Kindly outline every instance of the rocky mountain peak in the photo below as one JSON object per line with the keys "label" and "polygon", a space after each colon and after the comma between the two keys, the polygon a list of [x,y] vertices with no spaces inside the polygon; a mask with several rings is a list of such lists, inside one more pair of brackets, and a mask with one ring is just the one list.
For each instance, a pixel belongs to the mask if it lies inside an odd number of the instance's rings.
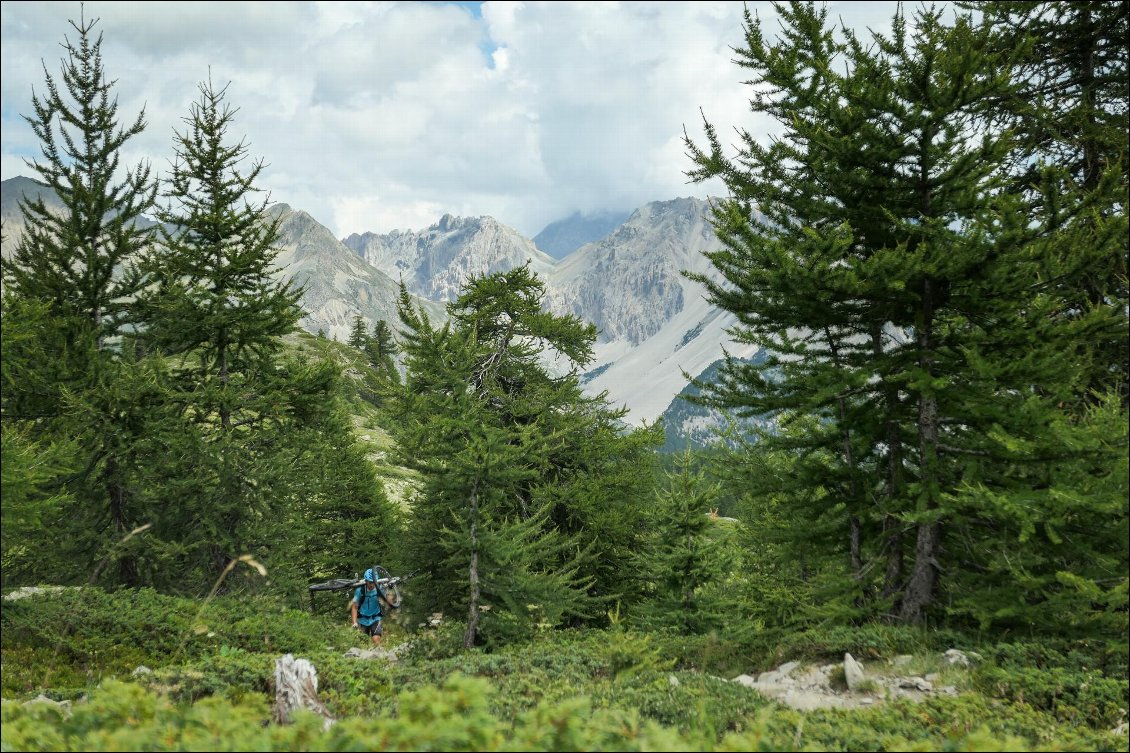
{"label": "rocky mountain peak", "polygon": [[489,216],[463,217],[445,214],[438,222],[421,231],[396,231],[386,234],[368,233],[351,235],[342,242],[373,266],[395,279],[402,278],[412,292],[429,299],[443,302],[453,300],[468,277],[508,270],[529,262],[540,275],[546,276],[553,267],[553,261],[519,233]]}

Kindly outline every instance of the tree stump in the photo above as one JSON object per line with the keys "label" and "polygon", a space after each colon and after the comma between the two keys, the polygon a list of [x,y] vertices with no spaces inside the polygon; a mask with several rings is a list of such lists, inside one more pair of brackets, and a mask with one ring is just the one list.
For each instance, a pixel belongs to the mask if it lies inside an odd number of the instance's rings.
{"label": "tree stump", "polygon": [[336,721],[317,697],[317,676],[315,667],[306,659],[295,659],[291,654],[276,660],[275,674],[276,696],[273,712],[273,720],[281,725],[291,723],[293,712],[298,709],[308,709],[324,717],[323,729],[327,729]]}

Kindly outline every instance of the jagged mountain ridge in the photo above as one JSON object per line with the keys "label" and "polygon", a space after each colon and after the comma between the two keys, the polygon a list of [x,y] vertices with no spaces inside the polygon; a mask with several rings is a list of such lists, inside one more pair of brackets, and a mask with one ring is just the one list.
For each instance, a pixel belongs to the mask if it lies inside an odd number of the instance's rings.
{"label": "jagged mountain ridge", "polygon": [[[344,341],[349,335],[355,315],[360,314],[371,328],[381,318],[395,325],[398,321],[396,309],[399,288],[397,283],[359,258],[336,238],[333,233],[304,211],[293,209],[285,204],[275,204],[267,211],[270,217],[279,219],[279,238],[275,277],[282,280],[291,280],[305,288],[301,304],[307,313],[298,324],[311,333],[323,332],[329,337]],[[46,186],[32,179],[21,176],[0,182],[0,215],[3,219],[3,252],[7,258],[22,236],[25,221],[19,208],[19,200],[26,195],[42,195],[50,208],[63,206]],[[446,316],[442,306],[429,300],[416,298],[416,303],[425,308],[434,321],[443,321]]]}
{"label": "jagged mountain ridge", "polygon": [[702,273],[708,265],[702,252],[717,247],[713,232],[706,219],[707,203],[693,197],[650,203],[632,213],[625,222],[603,239],[586,245],[559,263],[550,277],[550,306],[555,311],[577,315],[598,325],[602,342],[626,340],[635,346],[655,334],[684,308],[699,290],[682,276],[683,269]]}
{"label": "jagged mountain ridge", "polygon": [[[470,274],[487,274],[529,262],[547,285],[546,307],[595,322],[602,331],[584,385],[591,394],[606,393],[611,403],[629,407],[628,421],[636,425],[668,415],[676,423],[687,418],[673,401],[688,383],[685,374],[698,375],[719,359],[724,347],[739,358],[751,357],[757,349],[732,343],[726,332],[734,318],[705,302],[703,288],[681,276],[684,269],[711,275],[713,269],[701,252],[718,247],[707,219],[709,203],[696,199],[678,199],[644,205],[607,236],[577,250],[559,263],[549,258],[516,231],[490,218],[457,218],[449,215],[425,231],[354,235],[342,242],[306,212],[277,204],[270,211],[280,219],[278,276],[305,286],[303,329],[346,340],[355,315],[360,314],[371,327],[379,318],[396,324],[397,279],[403,278],[412,292],[427,294],[418,299],[435,322],[445,319],[442,303],[452,298]],[[22,216],[14,233],[8,219],[22,190],[39,185],[25,178],[3,181],[5,251],[22,233]],[[398,274],[389,275],[360,258],[367,251]]]}
{"label": "jagged mountain ridge", "polygon": [[440,222],[420,232],[365,233],[344,239],[343,243],[393,276],[398,272],[412,291],[437,301],[450,300],[470,275],[506,270],[528,261],[546,284],[546,307],[558,313],[574,315],[596,324],[601,334],[584,384],[590,393],[606,392],[611,403],[627,405],[631,424],[654,420],[666,412],[687,382],[685,372],[696,376],[722,356],[723,347],[741,358],[754,354],[755,347],[731,343],[725,329],[734,323],[733,317],[707,303],[703,286],[682,276],[684,270],[710,275],[715,272],[703,252],[719,247],[708,219],[709,202],[691,197],[649,203],[633,212],[628,219],[601,240],[585,245],[557,263],[537,251],[520,234],[489,217],[463,218],[444,217]]}
{"label": "jagged mountain ridge", "polygon": [[480,276],[508,270],[526,263],[542,278],[548,277],[556,262],[519,233],[491,217],[455,217],[448,214],[430,227],[420,231],[394,231],[388,234],[367,233],[351,235],[341,241],[368,263],[393,279],[403,280],[410,292],[433,301],[444,302],[454,300],[465,281],[472,275]]}
{"label": "jagged mountain ridge", "polygon": [[[305,211],[293,209],[285,204],[277,204],[268,211],[271,216],[279,218],[279,254],[276,259],[279,278],[292,280],[305,288],[302,304],[307,313],[298,324],[311,333],[323,331],[330,337],[340,340],[348,339],[355,315],[360,314],[371,330],[376,321],[384,319],[395,327],[399,321],[396,309],[400,285],[379,270],[369,265],[341,243],[329,229],[319,223]],[[418,298],[417,303],[425,308],[434,321],[442,321],[445,317],[442,305]]]}

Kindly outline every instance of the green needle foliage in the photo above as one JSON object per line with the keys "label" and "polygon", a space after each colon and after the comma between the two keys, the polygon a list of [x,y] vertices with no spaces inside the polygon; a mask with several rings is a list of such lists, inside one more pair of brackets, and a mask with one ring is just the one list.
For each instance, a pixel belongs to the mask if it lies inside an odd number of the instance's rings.
{"label": "green needle foliage", "polygon": [[[142,472],[140,423],[134,418],[151,391],[134,395],[135,405],[123,410],[119,398],[152,367],[118,355],[117,347],[131,320],[130,302],[142,283],[135,262],[152,241],[153,231],[141,214],[153,205],[155,190],[146,164],[127,172],[121,169],[121,150],[146,127],[143,112],[125,126],[119,125],[117,101],[101,60],[101,35],[95,36],[97,20],[70,22],[79,38],[63,43],[67,54],[58,80],[45,71],[45,95],[32,95],[33,115],[25,117],[40,142],[42,159],[28,162],[63,206],[54,211],[41,195],[21,203],[26,229],[11,259],[3,262],[5,289],[5,329],[16,337],[4,353],[5,370],[22,375],[15,381],[5,380],[3,406],[6,436],[18,444],[26,439],[45,449],[73,442],[72,458],[58,458],[57,473],[50,481],[40,476],[35,485],[49,497],[63,500],[44,521],[49,530],[73,530],[73,535],[26,542],[20,560],[6,562],[5,577],[19,577],[22,572],[74,572],[76,566],[93,569],[137,523],[138,493],[127,482]],[[136,564],[127,558],[114,563],[123,581],[136,583]],[[22,335],[35,331],[31,341]]]}
{"label": "green needle foliage", "polygon": [[[32,96],[33,116],[24,116],[40,143],[43,160],[26,161],[63,204],[63,212],[52,212],[41,196],[20,202],[27,226],[11,260],[4,260],[4,279],[20,296],[49,302],[52,314],[68,322],[69,342],[91,337],[100,347],[122,331],[128,299],[139,290],[140,278],[129,270],[139,252],[150,243],[153,231],[141,215],[154,203],[156,188],[147,165],[141,165],[119,177],[121,149],[146,126],[143,111],[126,127],[119,126],[117,101],[111,90],[115,82],[106,78],[101,55],[102,35],[94,36],[96,20],[69,22],[78,34],[77,42],[64,41],[67,58],[61,64],[60,83],[44,69],[46,94]],[[116,274],[124,264],[127,273]]]}
{"label": "green needle foliage", "polygon": [[[160,211],[164,244],[145,260],[150,286],[137,304],[147,326],[137,340],[175,364],[172,380],[180,424],[177,434],[168,438],[172,457],[185,459],[192,468],[169,469],[162,479],[165,500],[176,501],[155,512],[157,549],[184,574],[175,588],[201,589],[223,571],[232,558],[253,551],[292,584],[302,579],[294,569],[303,565],[320,572],[356,554],[347,550],[327,557],[328,541],[312,547],[293,531],[306,512],[310,519],[297,530],[306,533],[326,518],[344,523],[375,518],[385,522],[391,509],[364,458],[355,451],[349,428],[336,401],[338,371],[327,364],[308,364],[283,358],[281,337],[296,329],[302,291],[273,277],[278,223],[266,217],[266,201],[252,201],[263,162],[246,165],[247,143],[230,143],[227,134],[236,112],[225,103],[226,89],[216,90],[210,82],[199,86],[200,97],[175,140],[176,160],[163,192],[169,204]],[[358,549],[367,550],[392,538],[384,525],[378,539],[360,538]],[[365,511],[338,516],[333,509],[334,502]],[[341,475],[332,479],[312,468],[337,467]],[[348,494],[349,501],[326,499],[334,493]]]}
{"label": "green needle foliage", "polygon": [[554,381],[537,358],[545,344],[575,361],[586,362],[594,333],[574,319],[557,317],[540,311],[541,283],[524,267],[511,272],[470,280],[461,296],[449,306],[451,322],[436,330],[422,310],[414,309],[403,286],[400,305],[407,373],[398,404],[401,416],[394,434],[405,463],[424,474],[424,489],[414,506],[410,549],[428,574],[420,589],[421,609],[468,615],[465,646],[497,641],[516,629],[528,631],[547,614],[551,624],[586,611],[584,586],[558,533],[547,524],[547,511],[534,501],[532,491],[547,466],[552,441],[561,439],[552,425],[543,426],[546,402],[557,400],[570,380]]}
{"label": "green needle foliage", "polygon": [[651,628],[670,628],[686,634],[702,633],[721,627],[724,623],[726,607],[716,588],[727,576],[732,566],[725,544],[720,538],[713,506],[718,495],[718,485],[708,485],[702,472],[692,471],[693,456],[689,452],[678,455],[675,471],[667,474],[667,488],[661,491],[652,524],[653,539],[639,560],[639,567],[653,583],[652,597],[641,606],[640,623]]}
{"label": "green needle foliage", "polygon": [[[721,177],[732,194],[715,208],[715,225],[724,249],[709,255],[723,281],[700,277],[715,304],[737,315],[736,337],[764,348],[772,355],[761,365],[727,361],[716,384],[707,386],[703,402],[753,415],[776,412],[780,430],[754,450],[790,458],[762,488],[791,525],[797,548],[818,543],[826,562],[807,561],[802,580],[852,578],[839,598],[856,609],[918,623],[937,613],[963,574],[984,568],[981,558],[991,546],[1040,546],[1020,537],[996,508],[973,504],[970,489],[982,489],[1021,505],[1045,488],[1070,488],[1082,462],[1104,477],[1120,455],[1117,442],[1085,441],[1077,435],[1101,430],[1080,425],[1064,408],[1094,383],[1095,359],[1081,343],[1125,325],[1125,309],[1105,304],[1065,309],[1065,290],[1109,258],[1118,227],[1125,255],[1125,203],[1097,215],[1089,198],[1063,201],[1062,172],[1051,166],[1025,191],[1015,190],[1015,155],[1029,142],[997,124],[994,107],[1019,96],[1017,65],[1027,48],[998,45],[966,15],[947,25],[938,10],[920,10],[911,23],[899,12],[889,35],[862,41],[849,31],[834,34],[823,11],[804,3],[777,4],[783,32],[771,43],[750,13],[738,62],[753,75],[752,111],[775,118],[783,132],[765,145],[745,130],[732,158],[709,122],[705,149],[688,140],[698,180]],[[1086,505],[1126,521],[1126,503],[1105,496],[1119,484],[1099,482]],[[1124,543],[1109,540],[1101,572],[1128,560]],[[1091,572],[1091,555],[1044,566],[1074,573]],[[1024,620],[1049,593],[1027,597]],[[968,598],[998,600],[999,593],[986,591]],[[1070,230],[1083,224],[1096,232],[1089,235]],[[1033,209],[1055,203],[1054,213]]]}
{"label": "green needle foliage", "polygon": [[617,424],[620,414],[581,394],[576,368],[557,377],[547,368],[543,354],[550,351],[573,367],[589,362],[596,330],[574,318],[542,312],[543,285],[526,266],[469,281],[460,296],[448,306],[450,321],[437,330],[402,290],[400,310],[407,377],[396,395],[394,433],[401,461],[423,473],[424,487],[413,508],[410,550],[429,577],[416,589],[420,610],[468,615],[466,646],[484,640],[491,643],[537,627],[594,614],[597,600],[624,594],[623,575],[639,540],[643,522],[640,492],[651,482],[646,461],[632,467],[648,444],[659,441],[654,431],[623,436]]}
{"label": "green needle foliage", "polygon": [[1063,300],[1060,315],[1071,320],[1092,309],[1109,310],[1113,323],[1081,334],[1074,358],[1093,361],[1084,400],[1095,402],[1092,391],[1118,391],[1126,402],[1130,388],[1130,359],[1125,318],[1130,299],[1126,214],[1128,187],[1127,113],[1130,106],[1127,61],[1130,56],[1130,9],[1125,2],[1028,2],[978,4],[992,47],[1025,51],[1014,69],[1015,92],[992,113],[1017,134],[1018,142],[1014,155],[1015,187],[1032,205],[1033,214],[1041,217],[1060,249],[1058,275],[1047,275]]}

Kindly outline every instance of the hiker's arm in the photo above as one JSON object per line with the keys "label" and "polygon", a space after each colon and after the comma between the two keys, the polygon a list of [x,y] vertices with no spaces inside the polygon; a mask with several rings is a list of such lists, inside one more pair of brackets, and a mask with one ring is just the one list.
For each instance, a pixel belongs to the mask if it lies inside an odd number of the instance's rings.
{"label": "hiker's arm", "polygon": [[353,627],[358,627],[358,604],[356,600],[351,600],[350,608],[352,624]]}

